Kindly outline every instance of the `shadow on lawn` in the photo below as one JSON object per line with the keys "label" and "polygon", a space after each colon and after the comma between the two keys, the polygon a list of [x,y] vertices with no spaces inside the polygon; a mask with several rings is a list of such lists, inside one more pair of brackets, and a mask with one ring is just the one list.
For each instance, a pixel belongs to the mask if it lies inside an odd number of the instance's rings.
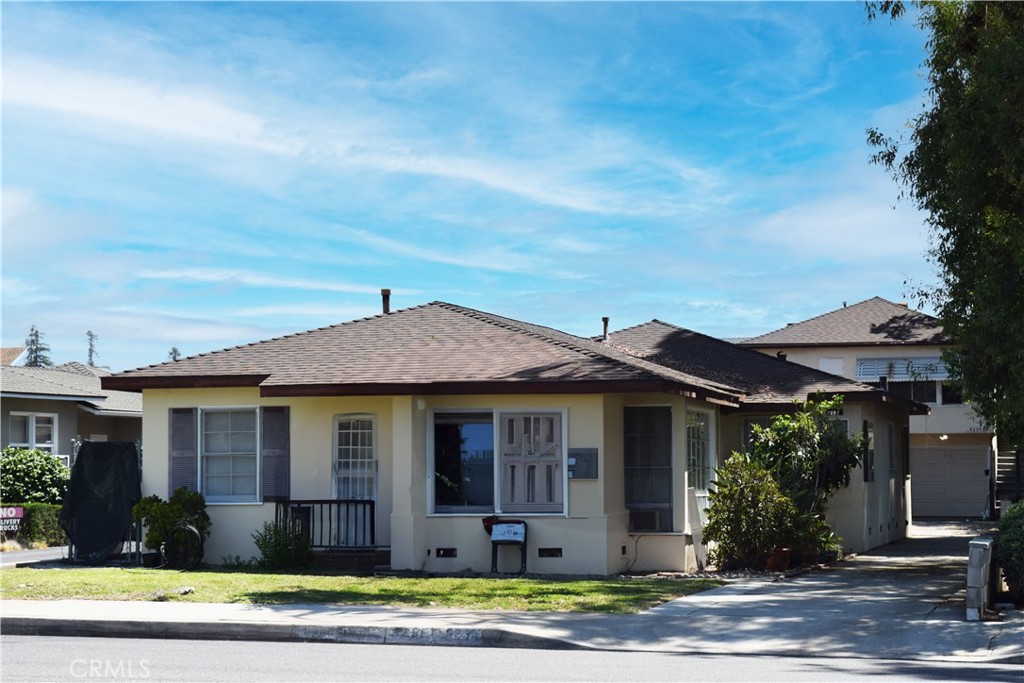
{"label": "shadow on lawn", "polygon": [[498,609],[524,611],[566,611],[629,614],[638,612],[679,597],[719,586],[722,582],[711,579],[628,581],[558,581],[531,579],[462,578],[454,579],[432,578],[406,578],[398,580],[381,577],[358,579],[358,587],[341,585],[331,588],[302,586],[299,580],[295,586],[273,590],[259,590],[241,593],[237,599],[258,604],[275,605],[308,603],[346,605],[384,605],[419,608],[441,608]]}

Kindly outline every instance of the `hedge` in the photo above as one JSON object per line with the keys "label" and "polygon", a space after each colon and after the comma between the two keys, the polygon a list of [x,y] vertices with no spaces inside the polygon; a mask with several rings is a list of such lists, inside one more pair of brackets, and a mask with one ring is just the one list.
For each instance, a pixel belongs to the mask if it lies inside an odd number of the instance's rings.
{"label": "hedge", "polygon": [[4,503],[4,507],[21,507],[25,510],[18,532],[3,532],[4,538],[13,538],[25,547],[37,542],[43,542],[50,546],[57,546],[66,545],[68,541],[65,533],[58,522],[62,505],[53,505],[42,503],[22,503],[18,504]]}

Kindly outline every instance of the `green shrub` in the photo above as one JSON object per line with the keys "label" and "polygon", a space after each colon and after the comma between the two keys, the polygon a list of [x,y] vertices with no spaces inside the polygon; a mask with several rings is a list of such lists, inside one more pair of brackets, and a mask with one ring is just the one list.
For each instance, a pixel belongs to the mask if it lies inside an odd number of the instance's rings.
{"label": "green shrub", "polygon": [[1001,567],[1007,584],[1017,602],[1024,602],[1024,499],[1012,505],[1003,512],[998,522],[993,551],[996,565]]}
{"label": "green shrub", "polygon": [[274,569],[282,569],[303,567],[309,564],[311,552],[309,539],[297,525],[290,525],[276,522],[265,522],[261,530],[254,532],[252,536],[260,553],[259,565],[264,567]]}
{"label": "green shrub", "polygon": [[775,549],[785,546],[793,537],[793,527],[797,512],[792,500],[784,494],[770,472],[762,465],[735,452],[718,471],[714,490],[709,493],[711,503],[708,513],[708,522],[704,530],[705,541],[715,544],[708,549],[711,561],[721,569],[751,568],[759,570],[764,568],[768,557]]}
{"label": "green shrub", "polygon": [[8,504],[32,503],[61,504],[67,491],[70,478],[70,469],[50,453],[36,449],[26,449],[7,447],[0,454],[0,500]]}
{"label": "green shrub", "polygon": [[42,503],[23,503],[18,505],[24,509],[23,516],[17,532],[7,532],[3,533],[4,540],[13,539],[25,547],[30,547],[34,544],[41,543],[51,546],[67,545],[67,537],[59,523],[59,518],[61,506]]}
{"label": "green shrub", "polygon": [[167,541],[175,527],[180,523],[192,524],[199,532],[202,542],[208,538],[212,522],[206,511],[206,503],[202,494],[181,487],[175,490],[168,501],[164,501],[157,495],[148,496],[135,505],[132,510],[132,517],[134,521],[142,520],[146,528],[144,543],[150,549],[157,550]]}

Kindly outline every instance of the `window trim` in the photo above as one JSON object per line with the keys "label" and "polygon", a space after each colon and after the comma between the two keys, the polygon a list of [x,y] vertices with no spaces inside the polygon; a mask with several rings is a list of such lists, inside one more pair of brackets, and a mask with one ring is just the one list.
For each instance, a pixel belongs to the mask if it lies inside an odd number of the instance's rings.
{"label": "window trim", "polygon": [[[48,451],[52,455],[57,456],[61,455],[59,451],[59,436],[58,425],[59,415],[55,413],[50,413],[27,411],[9,411],[8,416],[8,434],[10,434],[11,418],[16,416],[28,418],[26,428],[27,442],[18,442],[10,441],[8,447]],[[52,440],[49,445],[40,446],[35,442],[36,426],[36,417],[48,417],[52,419]]]}
{"label": "window trim", "polygon": [[[197,491],[202,494],[208,505],[263,505],[262,484],[262,414],[258,405],[243,405],[241,406],[200,406],[196,408],[197,414],[196,427],[197,479]],[[203,448],[203,436],[205,431],[204,416],[207,412],[231,412],[252,411],[255,415],[255,469],[256,479],[255,496],[252,500],[234,499],[212,499],[205,489],[204,472],[205,459],[206,455]]]}
{"label": "window trim", "polygon": [[[427,412],[426,448],[427,458],[427,470],[425,478],[427,517],[475,517],[491,515],[514,515],[518,517],[569,517],[569,483],[568,470],[569,432],[568,423],[569,413],[568,408],[503,406],[480,406],[470,407],[454,407],[432,408]],[[560,454],[562,498],[561,510],[536,512],[528,511],[503,512],[501,497],[501,440],[503,415],[518,415],[527,414],[540,415],[557,413],[560,417]],[[490,413],[492,419],[493,455],[493,509],[459,512],[437,511],[435,492],[435,424],[437,415],[468,413]]]}
{"label": "window trim", "polygon": [[698,503],[700,499],[699,491],[690,479],[689,475],[690,469],[690,447],[689,426],[686,419],[691,412],[705,415],[708,419],[707,429],[708,433],[708,445],[707,456],[708,460],[705,464],[708,488],[703,490],[710,492],[715,480],[715,473],[718,464],[717,445],[717,429],[716,412],[703,408],[686,406],[684,411],[685,449],[685,461],[686,483],[687,488],[694,488],[698,495]]}

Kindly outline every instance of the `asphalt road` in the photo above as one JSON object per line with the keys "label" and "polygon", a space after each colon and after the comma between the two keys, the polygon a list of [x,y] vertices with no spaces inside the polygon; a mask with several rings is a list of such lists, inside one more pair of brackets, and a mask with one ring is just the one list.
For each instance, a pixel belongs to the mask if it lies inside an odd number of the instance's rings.
{"label": "asphalt road", "polygon": [[463,681],[514,681],[524,683],[539,681],[743,681],[828,682],[863,681],[988,681],[1014,683],[1024,682],[1024,669],[1019,665],[906,661],[811,657],[710,656],[625,652],[601,652],[300,643],[72,638],[29,636],[0,637],[0,680],[7,682],[53,681],[179,681],[252,683],[278,681],[434,681],[448,683]]}

